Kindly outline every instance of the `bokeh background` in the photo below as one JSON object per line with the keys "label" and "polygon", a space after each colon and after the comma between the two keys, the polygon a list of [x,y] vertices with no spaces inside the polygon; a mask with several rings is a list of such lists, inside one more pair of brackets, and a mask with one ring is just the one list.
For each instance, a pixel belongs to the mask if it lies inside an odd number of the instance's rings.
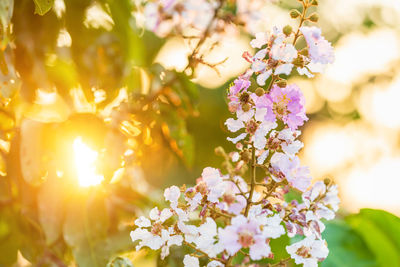
{"label": "bokeh background", "polygon": [[[348,211],[355,212],[364,207],[384,209],[400,215],[400,195],[398,191],[400,184],[400,3],[396,0],[325,0],[320,2],[318,9],[320,16],[319,25],[323,30],[323,34],[334,44],[336,55],[335,63],[327,68],[325,73],[311,79],[292,77],[289,82],[297,83],[305,93],[307,113],[310,119],[303,128],[302,141],[306,144],[301,154],[302,162],[309,166],[314,179],[332,178],[339,184],[343,208]],[[204,166],[219,166],[219,159],[213,155],[214,147],[221,145],[229,150],[230,144],[225,139],[228,134],[222,126],[228,115],[225,97],[227,88],[232,78],[245,70],[248,66],[246,61],[240,57],[244,50],[251,51],[248,37],[241,37],[228,37],[207,57],[212,63],[230,57],[227,61],[218,67],[220,74],[205,66],[200,69],[196,81],[204,87],[200,90],[199,117],[189,119],[189,131],[195,136],[195,163],[193,169],[188,169],[172,160],[167,177],[163,169],[157,176],[157,171],[148,177],[156,177],[150,182],[160,187],[176,183],[192,183]],[[185,66],[190,45],[188,41],[177,38],[170,38],[165,44],[155,60],[170,68],[181,69]],[[264,21],[254,26],[259,31],[267,30],[275,25],[296,24],[287,14],[294,1],[283,1],[277,4],[266,4],[262,10]]]}

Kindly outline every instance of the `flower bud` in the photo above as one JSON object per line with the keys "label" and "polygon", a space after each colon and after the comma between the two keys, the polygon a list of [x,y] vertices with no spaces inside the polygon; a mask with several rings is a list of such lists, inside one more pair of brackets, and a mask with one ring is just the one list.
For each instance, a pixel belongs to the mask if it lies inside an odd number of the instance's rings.
{"label": "flower bud", "polygon": [[304,59],[302,57],[298,57],[294,59],[293,62],[292,62],[295,67],[300,67],[300,68],[304,67]]}
{"label": "flower bud", "polygon": [[250,151],[246,150],[245,150],[241,152],[241,159],[245,162],[249,162],[251,159],[251,155]]}
{"label": "flower bud", "polygon": [[325,178],[324,180],[324,184],[328,186],[331,182],[332,181],[328,178]]}
{"label": "flower bud", "polygon": [[217,146],[219,147],[216,147],[214,151],[217,156],[223,156],[225,155],[225,151],[224,150],[221,146]]}
{"label": "flower bud", "polygon": [[196,195],[196,191],[192,190],[189,190],[185,192],[185,196],[189,198],[192,198]]}
{"label": "flower bud", "polygon": [[293,19],[297,18],[301,15],[299,11],[294,9],[293,8],[290,12],[291,19],[292,17]]}
{"label": "flower bud", "polygon": [[260,97],[265,94],[265,90],[263,88],[259,87],[255,90],[255,94],[259,97]]}
{"label": "flower bud", "polygon": [[292,27],[290,25],[286,25],[283,29],[283,33],[287,36],[289,36],[292,32]]}
{"label": "flower bud", "polygon": [[250,98],[250,96],[247,92],[243,92],[240,96],[240,97],[239,99],[242,104],[244,104],[248,102]]}
{"label": "flower bud", "polygon": [[287,81],[282,79],[283,80],[279,80],[277,83],[277,85],[281,88],[285,88],[287,85]]}
{"label": "flower bud", "polygon": [[244,112],[248,112],[251,108],[251,105],[249,103],[245,103],[247,104],[242,105],[242,109]]}
{"label": "flower bud", "polygon": [[310,21],[313,22],[318,22],[319,17],[317,13],[313,13],[309,18]]}
{"label": "flower bud", "polygon": [[309,52],[307,48],[302,49],[299,53],[301,54],[299,55],[308,56],[309,54]]}
{"label": "flower bud", "polygon": [[316,6],[318,6],[318,0],[313,0],[311,3],[311,5]]}

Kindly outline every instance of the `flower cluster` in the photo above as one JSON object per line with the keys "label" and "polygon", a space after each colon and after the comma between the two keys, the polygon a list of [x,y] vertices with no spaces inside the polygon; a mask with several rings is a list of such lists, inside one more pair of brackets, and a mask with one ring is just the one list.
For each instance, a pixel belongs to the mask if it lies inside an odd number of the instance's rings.
{"label": "flower cluster", "polygon": [[[222,148],[216,148],[216,153],[224,158],[225,173],[218,169],[209,167],[205,168],[193,187],[183,187],[171,186],[164,191],[164,196],[169,206],[160,211],[157,207],[151,210],[148,218],[143,216],[135,221],[136,229],[131,232],[132,241],[137,243],[137,250],[145,246],[155,250],[161,250],[161,258],[168,256],[172,245],[188,247],[193,251],[182,259],[185,267],[197,267],[203,262],[208,266],[232,266],[238,257],[243,259],[241,264],[257,266],[257,260],[274,259],[274,248],[270,246],[270,241],[285,235],[290,237],[305,236],[303,240],[288,245],[286,249],[296,264],[302,264],[308,267],[315,266],[328,256],[328,247],[321,234],[325,228],[323,221],[334,219],[339,203],[337,186],[328,181],[319,181],[312,185],[308,167],[302,166],[297,154],[304,144],[298,139],[301,133],[299,129],[308,119],[305,112],[305,99],[299,87],[294,84],[288,84],[280,75],[289,75],[293,67],[297,67],[297,71],[311,76],[315,71],[312,66],[328,64],[333,61],[333,53],[331,45],[322,37],[319,28],[302,26],[307,17],[302,17],[298,31],[294,33],[286,27],[282,30],[274,29],[273,33],[260,33],[250,42],[252,46],[261,49],[252,57],[249,52],[244,54],[245,59],[252,62],[251,68],[233,82],[228,91],[229,109],[235,116],[225,121],[228,130],[236,135],[226,139],[235,144],[236,150],[227,154]],[[300,50],[296,49],[296,42],[302,35],[306,41],[308,46]],[[300,200],[288,201],[288,193],[294,191],[301,194]],[[303,6],[306,14],[307,8],[316,1],[303,0]],[[259,87],[265,85],[269,79],[269,86]]]}
{"label": "flower cluster", "polygon": [[[314,73],[318,73],[322,72],[326,64],[333,63],[334,59],[333,49],[329,42],[321,35],[321,30],[315,26],[311,27],[305,26],[300,27],[297,34],[293,32],[291,26],[287,26],[282,29],[275,27],[271,33],[257,33],[255,39],[250,42],[252,48],[260,49],[253,57],[248,53],[244,54],[245,59],[251,63],[251,69],[257,76],[257,82],[259,86],[264,86],[268,78],[272,75],[289,75],[295,67],[300,75],[305,75],[310,78],[314,76]],[[303,35],[308,46],[298,52],[294,45],[300,33]]]}
{"label": "flower cluster", "polygon": [[[262,20],[262,15],[260,11],[267,1],[263,0],[236,0],[232,1],[216,0],[160,0],[156,1],[144,1],[143,6],[143,11],[137,14],[143,16],[144,25],[147,29],[153,32],[160,37],[164,37],[173,34],[184,34],[189,32],[192,36],[193,30],[203,34],[206,31],[217,33],[220,32],[229,32],[236,31],[235,26],[241,26],[246,30],[252,34],[253,33],[252,26],[256,22]],[[234,12],[231,11],[233,5]],[[218,12],[221,8],[223,12]]]}

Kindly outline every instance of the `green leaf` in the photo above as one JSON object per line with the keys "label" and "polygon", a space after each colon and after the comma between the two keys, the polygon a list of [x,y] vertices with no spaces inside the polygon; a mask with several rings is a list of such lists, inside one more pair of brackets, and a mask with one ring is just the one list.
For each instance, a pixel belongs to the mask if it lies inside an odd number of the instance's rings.
{"label": "green leaf", "polygon": [[0,2],[0,25],[2,32],[2,33],[4,36],[7,31],[13,12],[14,0],[3,0],[1,1]]}
{"label": "green leaf", "polygon": [[[400,266],[400,256],[395,242],[394,244],[393,238],[388,230],[383,229],[387,227],[383,224],[385,218],[380,219],[374,215],[372,216],[373,211],[368,212],[374,219],[372,220],[366,216],[365,217],[362,211],[360,214],[349,216],[346,220],[353,228],[364,240],[370,250],[375,256],[380,267],[381,266],[387,266],[396,267]],[[393,220],[391,220],[393,226],[396,227],[396,222]],[[376,222],[377,220],[379,223],[378,225]]]}
{"label": "green leaf", "polygon": [[41,16],[45,14],[52,8],[54,4],[54,0],[33,0],[35,4],[35,14],[37,14],[41,15]]}
{"label": "green leaf", "polygon": [[360,216],[373,222],[377,226],[378,226],[380,230],[386,234],[386,235],[392,242],[396,247],[399,252],[400,250],[400,218],[388,212],[382,210],[366,209],[362,209],[360,212]]}
{"label": "green leaf", "polygon": [[35,121],[29,120],[24,120],[21,125],[20,136],[21,139],[20,144],[20,162],[22,167],[21,169],[22,175],[25,181],[31,185],[37,186],[43,182],[43,178],[47,172],[43,160],[44,157],[42,136],[43,132],[43,124]]}
{"label": "green leaf", "polygon": [[348,225],[343,221],[337,220],[335,221],[326,223],[326,228],[323,233],[323,237],[327,241],[329,250],[330,251],[328,257],[320,265],[324,267],[337,267],[335,266],[347,267],[360,266],[358,267],[374,266],[378,266],[375,259],[365,243],[359,235]]}
{"label": "green leaf", "polygon": [[10,266],[17,261],[17,253],[19,248],[20,242],[20,236],[18,230],[17,222],[16,221],[15,216],[11,209],[7,208],[0,210],[0,252],[1,250],[0,257],[0,266]]}
{"label": "green leaf", "polygon": [[102,267],[106,265],[110,257],[110,253],[107,247],[102,243],[106,238],[109,225],[109,221],[105,204],[104,196],[96,192],[91,192],[92,194],[85,196],[76,197],[74,202],[71,202],[68,209],[63,229],[64,238],[68,245],[72,247],[72,251],[75,259],[79,267]]}
{"label": "green leaf", "polygon": [[131,261],[127,258],[119,256],[114,258],[107,264],[107,267],[134,267],[134,266]]}
{"label": "green leaf", "polygon": [[108,4],[111,15],[115,24],[113,29],[119,38],[122,45],[124,55],[128,63],[128,67],[135,66],[143,66],[145,62],[145,53],[146,49],[141,39],[138,34],[138,30],[133,23],[134,19],[131,12],[133,8],[131,0],[106,0],[105,2]]}
{"label": "green leaf", "polygon": [[163,133],[169,144],[171,148],[186,165],[188,168],[192,167],[194,160],[194,140],[192,136],[188,132],[186,127],[186,123],[184,119],[179,117],[176,112],[170,111],[163,119],[162,129]]}
{"label": "green leaf", "polygon": [[62,184],[60,179],[56,177],[48,177],[47,181],[42,185],[38,193],[38,208],[39,220],[45,235],[46,239],[46,243],[49,245],[55,242],[60,236],[62,232],[62,226],[64,214],[64,192]]}

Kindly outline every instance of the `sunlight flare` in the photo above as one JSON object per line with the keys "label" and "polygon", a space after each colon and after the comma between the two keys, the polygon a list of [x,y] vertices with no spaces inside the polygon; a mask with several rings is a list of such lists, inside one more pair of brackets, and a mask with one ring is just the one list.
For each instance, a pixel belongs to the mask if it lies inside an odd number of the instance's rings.
{"label": "sunlight flare", "polygon": [[92,149],[83,142],[81,137],[77,137],[74,141],[73,144],[75,163],[79,185],[83,187],[86,187],[98,185],[104,180],[104,177],[96,172],[96,168],[95,164],[98,157],[98,152]]}

